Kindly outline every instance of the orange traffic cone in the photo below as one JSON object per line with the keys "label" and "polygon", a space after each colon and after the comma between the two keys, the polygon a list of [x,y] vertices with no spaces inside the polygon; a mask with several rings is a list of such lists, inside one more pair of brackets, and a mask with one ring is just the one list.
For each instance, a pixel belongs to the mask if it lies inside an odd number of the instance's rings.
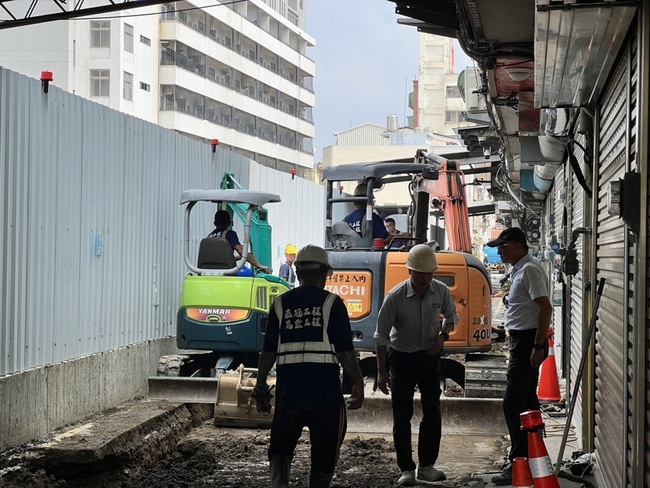
{"label": "orange traffic cone", "polygon": [[561,398],[559,385],[552,336],[553,338],[553,330],[549,327],[548,336],[549,353],[548,356],[543,362],[541,366],[540,382],[539,383],[537,395],[540,402],[545,403],[552,403],[559,402]]}
{"label": "orange traffic cone", "polygon": [[533,478],[534,488],[560,488],[558,479],[554,472],[553,466],[542,438],[540,431],[545,426],[542,421],[541,412],[537,410],[520,413],[521,429],[528,432],[528,463]]}
{"label": "orange traffic cone", "polygon": [[529,488],[533,487],[533,480],[531,471],[528,463],[528,459],[524,457],[518,457],[513,459],[512,474],[512,486],[515,488]]}

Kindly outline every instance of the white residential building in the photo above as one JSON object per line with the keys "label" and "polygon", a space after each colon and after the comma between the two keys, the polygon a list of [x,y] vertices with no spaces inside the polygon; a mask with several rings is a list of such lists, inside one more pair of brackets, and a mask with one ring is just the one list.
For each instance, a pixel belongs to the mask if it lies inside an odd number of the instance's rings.
{"label": "white residential building", "polygon": [[465,121],[463,117],[465,105],[458,87],[458,73],[454,73],[455,55],[455,47],[452,39],[429,34],[420,34],[419,45],[419,78],[417,86],[417,104],[414,108],[414,128],[428,132],[435,132],[448,135],[454,135],[454,128],[463,127],[474,124]]}
{"label": "white residential building", "polygon": [[310,173],[313,167],[313,120],[315,63],[307,55],[308,48],[314,45],[314,39],[305,32],[305,0],[249,0],[245,2],[223,2],[192,0],[126,10],[94,17],[0,30],[0,65],[38,79],[43,71],[51,71],[54,77],[52,84],[70,92],[207,142],[217,138],[221,147],[230,148],[266,166],[282,170],[297,169],[299,175]]}

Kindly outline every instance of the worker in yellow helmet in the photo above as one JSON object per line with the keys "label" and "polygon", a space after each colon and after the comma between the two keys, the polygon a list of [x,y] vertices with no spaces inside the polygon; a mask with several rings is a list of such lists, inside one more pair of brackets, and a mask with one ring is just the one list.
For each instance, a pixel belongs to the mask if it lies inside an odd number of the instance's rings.
{"label": "worker in yellow helmet", "polygon": [[283,279],[289,283],[291,287],[295,287],[296,276],[295,272],[293,268],[293,264],[296,258],[297,250],[297,246],[294,244],[288,244],[285,248],[284,252],[286,261],[280,266],[279,273],[279,277]]}

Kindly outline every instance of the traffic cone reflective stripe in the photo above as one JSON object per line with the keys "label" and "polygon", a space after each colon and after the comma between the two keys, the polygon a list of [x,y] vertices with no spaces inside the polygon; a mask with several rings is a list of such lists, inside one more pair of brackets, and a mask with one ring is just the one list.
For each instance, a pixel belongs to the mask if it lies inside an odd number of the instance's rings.
{"label": "traffic cone reflective stripe", "polygon": [[528,459],[524,457],[518,457],[513,459],[512,470],[512,486],[515,488],[529,488],[533,487],[533,480],[531,471],[529,464]]}
{"label": "traffic cone reflective stripe", "polygon": [[554,350],[554,346],[552,338],[553,334],[553,330],[549,327],[548,339],[549,351],[548,356],[543,362],[541,366],[540,380],[537,395],[540,402],[545,403],[550,403],[559,402],[561,398],[556,364]]}
{"label": "traffic cone reflective stripe", "polygon": [[522,430],[528,431],[528,461],[535,488],[560,488],[558,480],[555,474],[554,469],[541,435],[541,430],[544,425],[541,419],[541,412],[537,411],[528,411],[520,414]]}
{"label": "traffic cone reflective stripe", "polygon": [[[548,456],[533,458],[529,451],[529,456],[531,456],[528,461],[535,488],[559,488],[559,484],[554,472],[553,466]],[[529,440],[530,438],[530,432],[529,434]]]}

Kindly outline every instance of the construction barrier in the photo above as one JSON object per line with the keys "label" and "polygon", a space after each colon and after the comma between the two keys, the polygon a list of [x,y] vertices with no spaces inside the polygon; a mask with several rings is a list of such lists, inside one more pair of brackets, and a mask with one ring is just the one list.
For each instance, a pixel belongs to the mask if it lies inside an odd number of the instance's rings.
{"label": "construction barrier", "polygon": [[527,432],[528,446],[528,462],[533,480],[534,488],[560,488],[558,479],[556,475],[541,434],[544,427],[542,419],[541,412],[537,410],[531,410],[520,414],[521,429]]}
{"label": "construction barrier", "polygon": [[540,402],[545,403],[554,403],[559,402],[561,398],[555,357],[553,339],[552,341],[553,333],[552,328],[549,328],[548,335],[548,341],[549,351],[548,356],[542,363],[537,395]]}

